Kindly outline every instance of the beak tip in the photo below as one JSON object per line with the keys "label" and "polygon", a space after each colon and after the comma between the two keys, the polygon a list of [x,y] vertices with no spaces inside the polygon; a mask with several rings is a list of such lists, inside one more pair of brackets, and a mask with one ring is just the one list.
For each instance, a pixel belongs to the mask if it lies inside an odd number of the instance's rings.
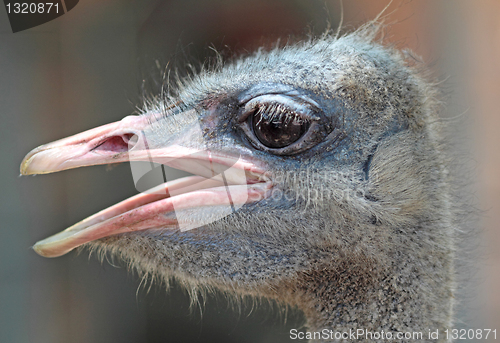
{"label": "beak tip", "polygon": [[32,156],[27,156],[22,162],[20,168],[20,174],[25,176],[30,175],[43,174],[43,172],[42,171],[38,171],[34,168],[33,167],[32,163],[33,159]]}
{"label": "beak tip", "polygon": [[29,156],[26,156],[23,160],[20,167],[20,174],[23,175],[29,175],[31,174],[29,170],[29,166],[30,162],[27,158]]}
{"label": "beak tip", "polygon": [[24,158],[21,163],[20,167],[20,171],[21,175],[30,175],[45,174],[54,172],[65,169],[61,167],[62,162],[57,159],[57,155],[59,152],[55,149],[44,149],[36,148],[28,153]]}
{"label": "beak tip", "polygon": [[54,252],[54,250],[49,247],[48,248],[44,242],[45,241],[39,241],[32,246],[33,250],[39,255],[46,258],[51,258],[60,256],[64,254],[65,253],[58,253]]}
{"label": "beak tip", "polygon": [[44,253],[44,252],[43,248],[41,248],[39,243],[35,243],[32,247],[33,250],[39,255],[43,257],[47,257]]}
{"label": "beak tip", "polygon": [[30,151],[23,159],[20,166],[20,171],[21,175],[28,175],[37,174],[37,172],[32,170],[32,163],[35,158],[39,152],[43,150],[44,149],[40,149],[44,146],[40,146]]}

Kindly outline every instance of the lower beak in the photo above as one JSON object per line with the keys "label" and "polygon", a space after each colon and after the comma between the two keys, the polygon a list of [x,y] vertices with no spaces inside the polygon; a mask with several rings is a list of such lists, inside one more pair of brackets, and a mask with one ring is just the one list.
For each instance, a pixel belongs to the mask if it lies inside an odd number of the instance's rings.
{"label": "lower beak", "polygon": [[[47,173],[85,166],[130,161],[134,176],[134,161],[149,161],[152,167],[164,164],[197,175],[163,183],[156,187],[119,203],[92,216],[55,235],[36,243],[33,249],[39,254],[46,257],[58,257],[83,244],[112,235],[144,230],[159,229],[185,231],[200,227],[235,212],[245,204],[261,200],[269,195],[271,184],[265,175],[264,170],[255,163],[238,155],[211,150],[205,147],[193,147],[191,143],[204,140],[198,125],[188,125],[186,129],[176,134],[168,140],[168,146],[160,146],[151,136],[153,121],[146,116],[129,116],[120,121],[89,130],[85,132],[38,147],[26,155],[21,165],[21,174],[26,175]],[[186,117],[193,116],[188,111]]]}

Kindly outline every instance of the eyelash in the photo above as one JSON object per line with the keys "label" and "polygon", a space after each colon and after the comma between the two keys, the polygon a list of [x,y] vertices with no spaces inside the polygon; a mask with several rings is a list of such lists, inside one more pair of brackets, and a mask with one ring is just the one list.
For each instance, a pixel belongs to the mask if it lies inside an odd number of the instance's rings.
{"label": "eyelash", "polygon": [[[278,103],[274,103],[270,104],[262,103],[264,104],[256,104],[253,111],[249,114],[254,116],[259,115],[261,116],[261,120],[264,119],[274,122],[279,123],[283,123],[287,125],[294,121],[295,121],[299,124],[309,121],[299,116],[301,115],[287,107],[283,105]],[[260,121],[254,124],[259,125]]]}

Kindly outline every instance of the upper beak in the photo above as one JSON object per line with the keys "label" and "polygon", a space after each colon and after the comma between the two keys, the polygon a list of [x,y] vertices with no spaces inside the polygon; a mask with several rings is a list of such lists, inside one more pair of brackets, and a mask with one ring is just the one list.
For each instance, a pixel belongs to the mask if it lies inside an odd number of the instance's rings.
{"label": "upper beak", "polygon": [[[47,173],[85,166],[130,161],[135,181],[143,175],[134,175],[134,161],[146,161],[151,163],[151,168],[163,164],[198,175],[163,183],[147,192],[135,196],[98,213],[49,238],[35,244],[34,250],[42,256],[55,257],[66,253],[80,245],[101,238],[121,233],[155,228],[188,230],[208,224],[233,212],[246,203],[258,201],[268,196],[271,185],[262,167],[249,157],[243,158],[237,154],[210,150],[203,143],[203,136],[197,121],[193,121],[183,129],[170,137],[166,147],[153,141],[151,127],[159,123],[145,116],[129,116],[120,121],[109,124],[63,139],[38,147],[26,155],[21,164],[21,174],[26,175]],[[187,118],[193,118],[193,110],[180,114]],[[192,142],[201,142],[194,148]]]}
{"label": "upper beak", "polygon": [[105,125],[47,144],[38,147],[29,152],[22,161],[20,171],[22,175],[43,174],[74,168],[85,166],[128,161],[128,142],[133,136],[141,133],[148,125],[147,118],[139,116],[129,116],[120,121]]}

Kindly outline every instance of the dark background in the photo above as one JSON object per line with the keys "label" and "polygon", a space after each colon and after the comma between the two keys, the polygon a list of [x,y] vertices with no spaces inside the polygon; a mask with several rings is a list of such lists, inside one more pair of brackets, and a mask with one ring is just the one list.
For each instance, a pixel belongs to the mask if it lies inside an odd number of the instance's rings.
{"label": "dark background", "polygon": [[[302,317],[293,311],[285,313],[266,303],[234,310],[222,295],[207,298],[205,306],[189,310],[189,297],[175,284],[168,293],[161,287],[145,285],[117,261],[100,262],[93,256],[73,252],[57,259],[44,259],[29,249],[33,243],[59,231],[96,212],[136,193],[127,163],[111,168],[99,166],[34,177],[19,177],[19,164],[26,153],[37,146],[99,125],[118,120],[134,111],[144,92],[154,92],[166,63],[183,73],[186,61],[195,64],[215,56],[212,47],[229,57],[271,44],[278,38],[289,40],[323,32],[329,23],[336,28],[340,18],[340,1],[288,0],[275,1],[183,0],[155,1],[82,0],[70,12],[51,22],[16,34],[12,33],[4,10],[0,8],[0,198],[0,342],[95,342],[289,342],[289,328],[300,328]],[[500,118],[498,102],[500,87],[500,3],[493,0],[415,0],[394,2],[386,12],[386,41],[402,48],[409,47],[424,58],[437,78],[442,80],[447,109],[443,116],[461,116],[460,133],[474,166],[472,199],[482,211],[476,225],[482,229],[480,269],[473,277],[469,303],[464,311],[471,314],[463,320],[466,327],[500,329],[500,180]],[[343,3],[345,29],[349,30],[374,17],[387,5],[387,1],[354,0]]]}

